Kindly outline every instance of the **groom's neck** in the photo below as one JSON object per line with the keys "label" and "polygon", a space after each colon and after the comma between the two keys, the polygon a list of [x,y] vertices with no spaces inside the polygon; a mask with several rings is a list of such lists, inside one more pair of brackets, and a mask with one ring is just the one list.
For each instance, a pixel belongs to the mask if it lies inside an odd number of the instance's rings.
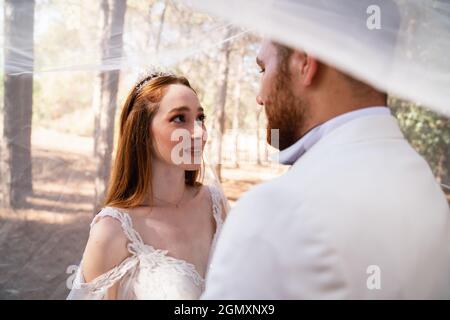
{"label": "groom's neck", "polygon": [[359,85],[359,82],[354,83],[348,80],[340,74],[335,77],[330,77],[329,81],[324,81],[321,86],[316,88],[309,95],[309,116],[301,133],[302,135],[314,127],[343,114],[372,106],[387,106],[387,95],[365,84]]}

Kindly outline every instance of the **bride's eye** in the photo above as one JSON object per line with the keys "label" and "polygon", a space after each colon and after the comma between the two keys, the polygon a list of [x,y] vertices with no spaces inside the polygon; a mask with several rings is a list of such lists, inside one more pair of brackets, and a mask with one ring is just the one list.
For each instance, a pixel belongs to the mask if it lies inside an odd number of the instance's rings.
{"label": "bride's eye", "polygon": [[185,122],[185,116],[183,115],[178,115],[174,117],[170,120],[171,122],[180,123]]}
{"label": "bride's eye", "polygon": [[264,73],[265,71],[265,69],[261,68],[259,72],[260,73]]}

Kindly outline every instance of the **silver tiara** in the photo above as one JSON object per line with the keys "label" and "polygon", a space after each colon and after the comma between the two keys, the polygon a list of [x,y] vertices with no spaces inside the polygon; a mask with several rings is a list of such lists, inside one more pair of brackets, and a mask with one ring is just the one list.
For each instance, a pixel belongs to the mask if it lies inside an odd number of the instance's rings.
{"label": "silver tiara", "polygon": [[138,74],[138,80],[136,83],[135,88],[136,86],[136,91],[139,92],[145,84],[149,81],[158,77],[167,76],[174,76],[176,75],[172,72],[168,71],[164,71],[160,69],[152,68],[144,70]]}

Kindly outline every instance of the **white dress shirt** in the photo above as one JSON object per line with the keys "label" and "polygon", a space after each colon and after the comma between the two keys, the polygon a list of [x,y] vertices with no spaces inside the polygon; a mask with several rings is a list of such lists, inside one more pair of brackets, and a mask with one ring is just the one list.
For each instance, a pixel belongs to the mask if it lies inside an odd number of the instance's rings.
{"label": "white dress shirt", "polygon": [[278,160],[281,164],[290,165],[294,164],[297,160],[322,138],[330,132],[340,126],[351,120],[366,116],[383,114],[387,115],[391,114],[389,108],[385,106],[374,106],[357,110],[343,114],[329,120],[324,123],[313,128],[304,135],[295,143],[289,147],[281,151],[278,155],[279,159]]}

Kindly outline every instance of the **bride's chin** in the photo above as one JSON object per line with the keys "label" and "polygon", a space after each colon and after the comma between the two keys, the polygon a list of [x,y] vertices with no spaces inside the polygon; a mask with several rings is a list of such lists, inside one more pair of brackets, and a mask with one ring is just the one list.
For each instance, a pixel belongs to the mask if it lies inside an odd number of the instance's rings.
{"label": "bride's chin", "polygon": [[179,165],[180,168],[186,171],[196,171],[201,169],[201,165],[199,164],[182,164],[184,165]]}

